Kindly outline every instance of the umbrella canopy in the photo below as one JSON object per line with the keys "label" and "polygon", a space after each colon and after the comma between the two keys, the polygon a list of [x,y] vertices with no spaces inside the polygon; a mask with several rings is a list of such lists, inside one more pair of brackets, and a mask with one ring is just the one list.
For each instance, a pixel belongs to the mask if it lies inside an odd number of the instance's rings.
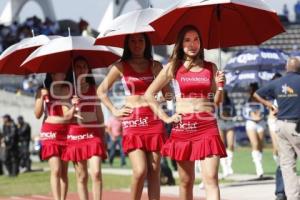
{"label": "umbrella canopy", "polygon": [[25,68],[19,68],[19,67],[26,58],[37,48],[50,42],[50,40],[56,38],[60,37],[61,36],[56,36],[48,37],[44,35],[41,35],[30,38],[26,38],[15,44],[6,49],[0,56],[0,73],[3,74],[10,74],[23,75],[31,73]]}
{"label": "umbrella canopy", "polygon": [[41,73],[45,72],[48,73],[65,72],[72,67],[72,62],[75,57],[80,56],[85,57],[88,61],[90,67],[95,68],[106,67],[118,60],[120,56],[116,49],[111,48],[103,46],[94,46],[95,39],[91,37],[75,36],[64,37],[55,39],[43,46],[35,50],[22,64],[21,68],[25,68],[33,72],[37,72]]}
{"label": "umbrella canopy", "polygon": [[164,13],[165,14],[149,24],[159,33],[165,44],[171,44],[175,42],[179,31],[186,25],[193,25],[199,29],[202,35],[204,48],[210,49],[222,47],[222,48],[243,45],[258,45],[272,37],[285,31],[276,13],[272,10],[261,0],[181,0],[179,3]]}
{"label": "umbrella canopy", "polygon": [[256,70],[260,71],[265,70],[273,71],[284,70],[288,58],[288,54],[283,51],[279,49],[254,48],[256,49],[248,49],[240,51],[233,57],[229,60],[225,67],[226,72],[227,71],[246,70]]}
{"label": "umbrella canopy", "polygon": [[300,55],[300,51],[292,51],[292,53],[291,51],[289,55],[293,57],[299,57]]}
{"label": "umbrella canopy", "polygon": [[116,18],[111,22],[110,26],[106,27],[106,29],[102,30],[96,40],[95,45],[106,45],[118,47],[123,47],[125,36],[129,34],[140,33],[147,33],[153,45],[161,44],[161,40],[156,31],[148,24],[152,21],[159,17],[163,13],[162,9],[147,8],[147,9],[138,10],[127,13]]}
{"label": "umbrella canopy", "polygon": [[[238,87],[239,88],[246,88],[248,87],[250,83],[257,83],[261,86],[266,84],[267,83],[272,79],[276,72],[274,71],[262,71],[250,70],[246,70],[244,71],[230,71],[225,73],[226,79],[226,88],[229,90],[231,90]],[[276,71],[279,72],[284,72],[282,71]]]}

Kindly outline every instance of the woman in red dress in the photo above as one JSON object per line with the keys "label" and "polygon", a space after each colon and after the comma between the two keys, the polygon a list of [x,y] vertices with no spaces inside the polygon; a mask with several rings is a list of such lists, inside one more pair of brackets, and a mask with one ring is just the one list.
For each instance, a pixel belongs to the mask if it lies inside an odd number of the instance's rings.
{"label": "woman in red dress", "polygon": [[164,86],[173,80],[173,85],[176,98],[176,113],[182,115],[177,118],[178,123],[174,123],[170,137],[162,148],[162,155],[167,156],[177,161],[180,180],[180,199],[185,200],[193,200],[193,187],[195,176],[194,170],[195,160],[201,160],[202,175],[208,200],[220,200],[220,195],[218,183],[218,175],[219,159],[226,156],[226,151],[220,137],[216,120],[213,112],[215,106],[219,105],[222,101],[223,89],[222,84],[224,84],[225,78],[223,72],[217,72],[217,68],[213,63],[204,61],[204,52],[201,40],[200,32],[193,26],[186,26],[180,32],[168,65],[163,69],[148,89],[145,96],[152,109],[160,118],[166,122],[172,121],[163,111],[158,105],[154,95]]}
{"label": "woman in red dress", "polygon": [[102,184],[101,161],[106,159],[106,147],[104,137],[103,115],[100,103],[96,95],[95,80],[89,67],[88,62],[84,57],[79,56],[74,59],[74,69],[77,85],[77,89],[78,97],[73,97],[73,102],[77,110],[74,116],[72,125],[70,124],[67,136],[67,147],[63,155],[63,160],[72,161],[75,167],[77,182],[77,189],[81,200],[88,200],[88,161],[89,163],[92,182],[92,192],[94,200],[98,200],[102,199]]}
{"label": "woman in red dress", "polygon": [[66,108],[65,106],[68,102],[71,96],[72,86],[69,81],[64,81],[67,76],[63,73],[55,73],[53,74],[47,74],[45,81],[45,88],[40,88],[37,92],[35,103],[35,115],[38,119],[42,117],[43,113],[45,113],[45,118],[42,126],[40,135],[42,148],[41,149],[41,156],[43,160],[48,160],[50,168],[50,181],[54,200],[65,200],[68,187],[68,179],[67,174],[68,170],[68,162],[62,161],[61,157],[66,145],[66,141],[68,126],[69,122],[74,111],[72,107],[69,112],[66,112]]}
{"label": "woman in red dress", "polygon": [[[112,114],[122,120],[123,138],[122,144],[124,152],[129,155],[133,172],[131,187],[131,200],[139,200],[141,197],[145,178],[148,182],[148,195],[150,200],[159,199],[160,193],[160,151],[165,139],[165,132],[163,122],[155,116],[143,96],[147,88],[152,82],[162,67],[160,63],[153,60],[151,50],[151,42],[145,33],[127,35],[124,42],[124,51],[121,60],[113,65],[106,77],[99,87],[97,91],[99,97]],[[107,93],[117,79],[121,79],[126,94],[125,105],[121,108],[117,108],[108,97]],[[165,87],[162,92],[166,92],[167,88]]]}

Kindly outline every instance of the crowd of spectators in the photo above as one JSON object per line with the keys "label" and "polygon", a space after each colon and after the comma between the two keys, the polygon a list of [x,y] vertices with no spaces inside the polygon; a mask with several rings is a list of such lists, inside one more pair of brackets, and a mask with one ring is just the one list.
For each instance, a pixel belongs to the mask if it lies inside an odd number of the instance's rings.
{"label": "crowd of spectators", "polygon": [[36,35],[44,34],[45,35],[50,35],[59,34],[59,27],[58,22],[54,22],[47,18],[43,21],[39,18],[35,16],[28,18],[22,23],[20,23],[16,21],[12,24],[8,26],[6,26],[2,24],[0,24],[0,52],[1,52],[11,45],[16,43],[23,39],[28,37],[32,37],[32,32]]}

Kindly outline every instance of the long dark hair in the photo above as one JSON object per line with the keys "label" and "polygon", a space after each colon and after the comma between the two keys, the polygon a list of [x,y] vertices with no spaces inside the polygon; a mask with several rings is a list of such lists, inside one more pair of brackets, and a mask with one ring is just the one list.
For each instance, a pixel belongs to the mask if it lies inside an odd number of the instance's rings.
{"label": "long dark hair", "polygon": [[[144,57],[145,58],[149,60],[151,60],[153,59],[152,50],[152,45],[150,40],[146,33],[141,33],[143,36],[145,40],[145,44]],[[131,35],[129,34],[128,36],[127,34],[124,40],[124,46],[123,44],[124,50],[121,59],[121,61],[125,61],[131,58],[132,56],[132,54],[129,48],[129,40]]]}
{"label": "long dark hair", "polygon": [[78,56],[74,58],[73,63],[75,66],[75,63],[79,61],[82,61],[86,62],[89,68],[88,75],[90,75],[85,78],[87,83],[90,85],[95,86],[96,84],[95,79],[92,72],[91,68],[89,67],[89,63],[87,59],[85,57],[81,56]]}
{"label": "long dark hair", "polygon": [[[46,89],[50,90],[51,86],[51,85],[53,81],[51,74],[52,73],[47,73],[44,81],[44,86],[42,86],[46,88]],[[72,70],[69,70],[66,74],[65,80],[63,81],[66,81],[72,84],[73,84],[73,81]]]}
{"label": "long dark hair", "polygon": [[[200,31],[194,26],[192,25],[187,25],[183,27],[177,36],[177,39],[171,56],[169,61],[171,64],[171,66],[168,73],[173,76],[176,72],[180,64],[180,61],[184,59],[184,55],[183,46],[184,37],[188,31],[193,31],[197,32],[200,42],[200,49],[198,54],[195,59],[200,58],[203,62],[204,58],[204,51],[202,39]],[[189,70],[191,66],[188,66],[188,68]]]}

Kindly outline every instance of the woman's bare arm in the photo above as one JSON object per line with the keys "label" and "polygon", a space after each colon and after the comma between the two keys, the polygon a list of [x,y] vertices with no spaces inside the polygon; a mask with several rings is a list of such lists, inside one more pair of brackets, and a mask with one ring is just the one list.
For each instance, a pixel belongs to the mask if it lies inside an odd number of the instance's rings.
{"label": "woman's bare arm", "polygon": [[125,108],[119,109],[118,109],[114,106],[112,102],[109,98],[107,94],[109,90],[112,86],[114,82],[122,76],[122,67],[123,67],[121,63],[116,63],[118,64],[113,65],[110,70],[109,72],[103,81],[99,86],[97,89],[97,95],[100,99],[103,104],[116,116],[118,117],[122,116],[127,115],[130,113],[130,109]]}
{"label": "woman's bare arm", "polygon": [[[167,101],[172,100],[173,96],[172,90],[169,83],[167,83],[161,90],[165,101],[166,99]],[[162,63],[160,63],[156,61],[155,60],[152,68],[152,71],[155,77],[157,77],[158,76],[160,72],[163,68],[161,64]]]}
{"label": "woman's bare arm", "polygon": [[214,95],[214,103],[216,106],[220,106],[220,105],[223,101],[223,90],[219,90],[217,87],[217,82],[219,82],[223,81],[225,85],[225,79],[219,78],[217,74],[218,69],[217,68],[215,64],[213,64],[213,74],[212,87],[212,91]]}
{"label": "woman's bare arm", "polygon": [[172,123],[170,122],[175,121],[176,116],[175,116],[171,118],[168,116],[160,106],[158,102],[155,97],[156,94],[172,80],[172,78],[169,74],[168,76],[168,66],[163,69],[162,69],[158,75],[152,83],[148,88],[145,94],[145,98],[146,100],[149,104],[154,113],[161,119],[165,122],[168,123]]}
{"label": "woman's bare arm", "polygon": [[40,119],[44,112],[44,99],[47,94],[48,96],[48,91],[45,89],[39,89],[37,92],[35,100],[35,104],[34,113],[37,119]]}

